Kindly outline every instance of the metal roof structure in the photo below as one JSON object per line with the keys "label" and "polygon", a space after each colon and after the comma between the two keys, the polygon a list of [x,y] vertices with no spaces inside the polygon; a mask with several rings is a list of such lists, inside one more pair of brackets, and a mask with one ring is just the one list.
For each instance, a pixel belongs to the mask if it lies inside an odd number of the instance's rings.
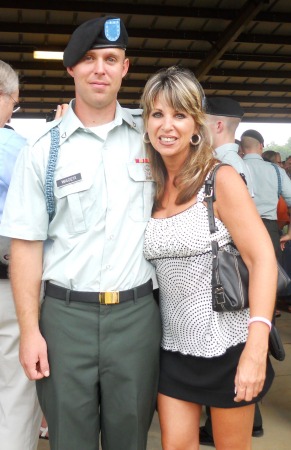
{"label": "metal roof structure", "polygon": [[130,36],[127,54],[131,62],[129,72],[123,82],[118,99],[122,105],[137,107],[145,82],[151,74],[163,67],[178,64],[191,68],[200,81],[207,95],[231,96],[239,101],[245,112],[243,121],[256,122],[291,122],[291,0],[113,0],[61,1],[51,0],[25,1],[10,0],[0,5],[0,59],[10,63],[20,74],[21,86],[20,99],[22,108],[16,117],[31,118],[42,118],[59,103],[67,102],[74,97],[73,79],[68,75],[61,61],[42,61],[33,59],[33,50],[46,50],[63,51],[74,29],[83,22],[94,17],[112,15],[122,17]]}

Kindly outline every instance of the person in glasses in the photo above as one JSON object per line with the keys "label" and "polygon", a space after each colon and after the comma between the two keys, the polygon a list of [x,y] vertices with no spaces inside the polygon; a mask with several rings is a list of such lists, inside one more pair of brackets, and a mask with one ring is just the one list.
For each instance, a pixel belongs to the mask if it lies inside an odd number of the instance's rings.
{"label": "person in glasses", "polygon": [[[39,430],[41,419],[41,411],[37,397],[35,382],[27,379],[19,361],[19,328],[15,311],[9,275],[10,240],[0,235],[0,448],[7,450],[33,450],[37,448]],[[17,107],[19,94],[19,81],[18,76],[11,66],[0,60],[0,223],[11,178],[15,163],[19,153],[26,144],[26,140],[12,129],[6,126]]]}

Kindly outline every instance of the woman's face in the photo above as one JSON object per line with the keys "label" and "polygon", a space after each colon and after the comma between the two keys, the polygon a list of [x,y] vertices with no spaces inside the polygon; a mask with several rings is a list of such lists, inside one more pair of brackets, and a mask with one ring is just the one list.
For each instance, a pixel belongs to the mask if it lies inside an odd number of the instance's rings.
{"label": "woman's face", "polygon": [[186,158],[190,150],[190,140],[192,136],[198,132],[198,128],[193,118],[190,114],[180,111],[175,111],[172,107],[167,104],[163,98],[158,96],[154,104],[154,109],[151,111],[148,119],[147,128],[148,135],[152,145],[157,152],[159,152],[163,159],[175,157]]}

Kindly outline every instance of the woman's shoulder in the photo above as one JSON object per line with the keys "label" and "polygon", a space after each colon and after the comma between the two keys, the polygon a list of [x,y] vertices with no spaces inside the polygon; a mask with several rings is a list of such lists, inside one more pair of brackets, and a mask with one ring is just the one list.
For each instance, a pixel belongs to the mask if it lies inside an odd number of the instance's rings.
{"label": "woman's shoulder", "polygon": [[220,163],[215,165],[211,173],[214,173],[215,181],[216,184],[225,184],[229,185],[229,184],[238,182],[239,183],[243,182],[242,178],[234,167],[228,164]]}

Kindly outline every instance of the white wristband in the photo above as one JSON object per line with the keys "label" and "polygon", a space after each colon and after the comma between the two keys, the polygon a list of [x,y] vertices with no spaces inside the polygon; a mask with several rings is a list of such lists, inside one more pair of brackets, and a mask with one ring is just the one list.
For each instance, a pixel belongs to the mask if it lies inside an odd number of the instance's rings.
{"label": "white wristband", "polygon": [[248,322],[248,326],[249,325],[254,322],[261,322],[265,323],[269,328],[271,332],[272,325],[271,321],[270,321],[267,319],[263,317],[257,316],[250,318]]}

